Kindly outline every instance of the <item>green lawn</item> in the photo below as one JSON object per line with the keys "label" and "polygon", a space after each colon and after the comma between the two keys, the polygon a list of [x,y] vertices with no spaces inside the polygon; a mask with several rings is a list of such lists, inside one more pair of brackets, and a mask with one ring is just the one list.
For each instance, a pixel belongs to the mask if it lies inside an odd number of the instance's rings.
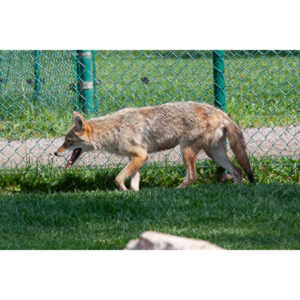
{"label": "green lawn", "polygon": [[[213,85],[212,56],[210,51],[96,51],[97,75],[97,93],[99,114],[104,114],[125,107],[136,106],[155,105],[171,101],[181,101],[192,100],[213,103]],[[0,139],[17,139],[35,137],[50,137],[63,135],[71,123],[72,112],[76,107],[76,96],[70,87],[74,80],[74,69],[72,52],[55,52],[47,51],[42,54],[41,59],[42,94],[40,100],[35,99],[33,91],[33,83],[28,84],[27,79],[34,79],[32,67],[32,58],[28,52],[17,53],[9,58],[8,52],[2,62],[2,71],[4,82],[0,83]],[[299,112],[297,106],[300,87],[300,70],[299,66],[300,58],[299,52],[266,52],[260,55],[252,51],[245,52],[227,51],[225,55],[225,69],[227,110],[241,127],[258,127],[291,125],[300,123]],[[142,82],[142,77],[148,77],[149,83]]]}
{"label": "green lawn", "polygon": [[0,196],[0,249],[123,249],[128,241],[135,238],[141,233],[147,230],[152,230],[181,236],[208,240],[227,249],[300,249],[300,212],[299,185],[280,184],[266,185],[246,185],[205,184],[181,190],[170,188],[148,188],[137,193],[133,192],[101,191],[65,193],[4,195]]}
{"label": "green lawn", "polygon": [[198,165],[199,180],[191,187],[179,190],[174,188],[184,179],[184,166],[170,166],[148,165],[141,169],[141,192],[125,192],[115,191],[114,178],[120,169],[103,169],[76,167],[67,170],[42,166],[17,169],[0,170],[0,249],[122,249],[130,239],[134,239],[141,233],[147,230],[153,230],[182,236],[209,240],[227,249],[300,249],[300,195],[299,161],[288,159],[262,159],[250,158],[258,184],[252,185],[245,179],[242,185],[235,185],[230,182],[217,185],[215,176],[216,166],[210,161],[205,161]]}

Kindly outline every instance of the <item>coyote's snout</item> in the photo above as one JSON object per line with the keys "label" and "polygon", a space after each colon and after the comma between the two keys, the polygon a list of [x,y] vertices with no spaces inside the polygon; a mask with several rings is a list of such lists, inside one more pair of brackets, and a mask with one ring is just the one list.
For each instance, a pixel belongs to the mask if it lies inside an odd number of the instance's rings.
{"label": "coyote's snout", "polygon": [[83,152],[96,150],[105,151],[128,157],[131,161],[118,175],[115,180],[119,189],[126,190],[125,179],[131,177],[130,187],[134,190],[139,190],[140,175],[139,170],[148,158],[148,154],[172,148],[179,144],[186,170],[186,177],[179,187],[185,187],[195,182],[197,178],[196,169],[196,157],[201,149],[222,168],[232,175],[235,183],[240,183],[242,178],[242,171],[230,161],[226,153],[225,139],[228,138],[230,146],[237,160],[247,175],[250,182],[254,183],[254,178],[246,151],[245,141],[241,130],[229,117],[226,113],[208,104],[193,102],[174,102],[152,107],[134,108],[127,108],[104,116],[86,121],[79,113],[74,112],[73,126],[66,135],[64,142],[55,153],[56,157],[66,150],[72,150],[71,156],[67,163],[66,167],[70,167]]}

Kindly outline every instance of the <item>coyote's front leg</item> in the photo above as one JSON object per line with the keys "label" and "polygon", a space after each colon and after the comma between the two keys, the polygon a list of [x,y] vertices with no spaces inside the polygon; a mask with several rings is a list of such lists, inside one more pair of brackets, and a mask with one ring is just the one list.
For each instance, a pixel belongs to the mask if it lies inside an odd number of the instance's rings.
{"label": "coyote's front leg", "polygon": [[127,190],[125,183],[126,178],[132,176],[131,183],[131,188],[136,191],[139,190],[139,170],[148,158],[148,155],[146,150],[142,148],[138,147],[132,147],[129,152],[129,156],[131,157],[131,161],[129,163],[118,175],[115,180],[115,182],[118,188],[122,190]]}
{"label": "coyote's front leg", "polygon": [[134,173],[131,178],[130,185],[131,189],[135,191],[139,191],[140,177],[140,172],[138,171]]}

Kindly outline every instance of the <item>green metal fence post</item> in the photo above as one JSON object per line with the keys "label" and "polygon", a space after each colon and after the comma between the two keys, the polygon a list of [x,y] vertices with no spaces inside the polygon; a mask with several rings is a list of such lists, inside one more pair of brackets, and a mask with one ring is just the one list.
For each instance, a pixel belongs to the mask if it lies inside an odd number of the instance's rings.
{"label": "green metal fence post", "polygon": [[80,108],[83,112],[88,114],[93,111],[92,104],[92,91],[93,85],[92,81],[91,62],[91,51],[83,50],[77,50],[77,57],[78,55],[77,62],[77,74],[79,94],[79,104]]}
{"label": "green metal fence post", "polygon": [[97,113],[98,111],[98,103],[97,94],[97,90],[96,69],[96,63],[95,56],[95,52],[93,49],[92,53],[92,57],[93,71],[93,92],[94,108],[94,112]]}
{"label": "green metal fence post", "polygon": [[35,99],[38,100],[39,100],[41,88],[40,71],[40,52],[39,50],[35,50],[33,53],[34,59],[34,74],[35,78],[34,83]]}
{"label": "green metal fence post", "polygon": [[216,106],[224,111],[226,110],[225,91],[225,86],[224,65],[224,52],[223,50],[219,50],[217,51],[213,51],[213,67],[214,87],[214,92],[215,100],[214,102],[215,106]]}
{"label": "green metal fence post", "polygon": [[[226,111],[225,89],[224,63],[224,51],[222,50],[216,50],[218,51],[213,51],[213,67],[214,89],[214,105],[224,111]],[[232,178],[232,176],[225,170],[221,167],[217,167],[217,172],[218,180],[223,180],[226,178]]]}
{"label": "green metal fence post", "polygon": [[72,83],[72,90],[74,87],[75,95],[76,93],[74,104],[76,112],[78,109],[79,111],[79,99],[78,82],[78,61],[77,52],[75,49],[73,52],[74,66],[75,82],[74,86]]}

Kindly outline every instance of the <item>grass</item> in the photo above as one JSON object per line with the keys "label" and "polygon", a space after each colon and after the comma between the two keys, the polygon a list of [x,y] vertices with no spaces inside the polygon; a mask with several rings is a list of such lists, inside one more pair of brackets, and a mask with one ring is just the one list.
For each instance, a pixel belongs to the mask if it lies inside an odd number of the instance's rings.
{"label": "grass", "polygon": [[[205,51],[96,51],[97,75],[97,93],[99,113],[104,114],[124,107],[154,105],[172,101],[180,101],[191,100],[213,103],[213,83],[212,60],[211,52]],[[2,73],[7,81],[1,82],[0,99],[0,139],[21,139],[60,136],[64,135],[67,129],[71,124],[72,112],[76,107],[76,95],[70,87],[75,77],[72,56],[70,51],[64,52],[60,51],[56,52],[47,51],[42,54],[41,68],[42,90],[40,101],[35,98],[33,87],[33,83],[28,84],[28,79],[33,80],[32,58],[29,52],[14,52],[13,58],[9,62],[9,52],[2,61]],[[265,52],[259,53],[250,51],[246,52],[226,51],[225,67],[227,110],[241,127],[258,127],[291,125],[300,123],[299,113],[297,109],[298,93],[300,89],[300,71],[298,67],[300,57],[298,52]],[[144,83],[140,78],[147,77],[150,82]]]}
{"label": "grass", "polygon": [[128,241],[135,238],[144,231],[151,230],[193,238],[205,239],[217,244],[226,249],[300,249],[300,236],[299,232],[300,218],[299,185],[280,184],[266,185],[245,185],[239,186],[233,185],[207,184],[180,190],[169,188],[148,188],[137,193],[133,192],[100,191],[68,193],[4,195],[0,196],[0,249],[123,249]]}
{"label": "grass", "polygon": [[192,186],[185,189],[174,189],[183,179],[184,171],[182,166],[168,166],[150,165],[142,169],[141,192],[125,192],[115,191],[113,180],[119,169],[72,168],[67,170],[42,166],[0,171],[0,249],[123,249],[129,240],[133,239],[146,230],[151,230],[188,237],[208,240],[227,249],[300,249],[300,236],[299,161],[288,159],[260,159],[250,158],[258,184],[252,185],[245,180],[244,184],[239,186],[230,183],[218,184],[214,175],[215,167],[211,161],[201,162],[200,179]]}
{"label": "grass", "polygon": [[[0,51],[2,58],[0,68],[2,82],[0,82],[0,139],[6,139],[13,140],[44,137],[52,137],[62,134],[71,118],[71,113],[74,108],[75,94],[70,88],[70,84],[74,81],[74,66],[71,51],[42,51],[41,60],[41,94],[38,100],[34,92],[34,82],[33,57],[31,51]],[[66,116],[66,111],[70,112],[70,116]]]}

